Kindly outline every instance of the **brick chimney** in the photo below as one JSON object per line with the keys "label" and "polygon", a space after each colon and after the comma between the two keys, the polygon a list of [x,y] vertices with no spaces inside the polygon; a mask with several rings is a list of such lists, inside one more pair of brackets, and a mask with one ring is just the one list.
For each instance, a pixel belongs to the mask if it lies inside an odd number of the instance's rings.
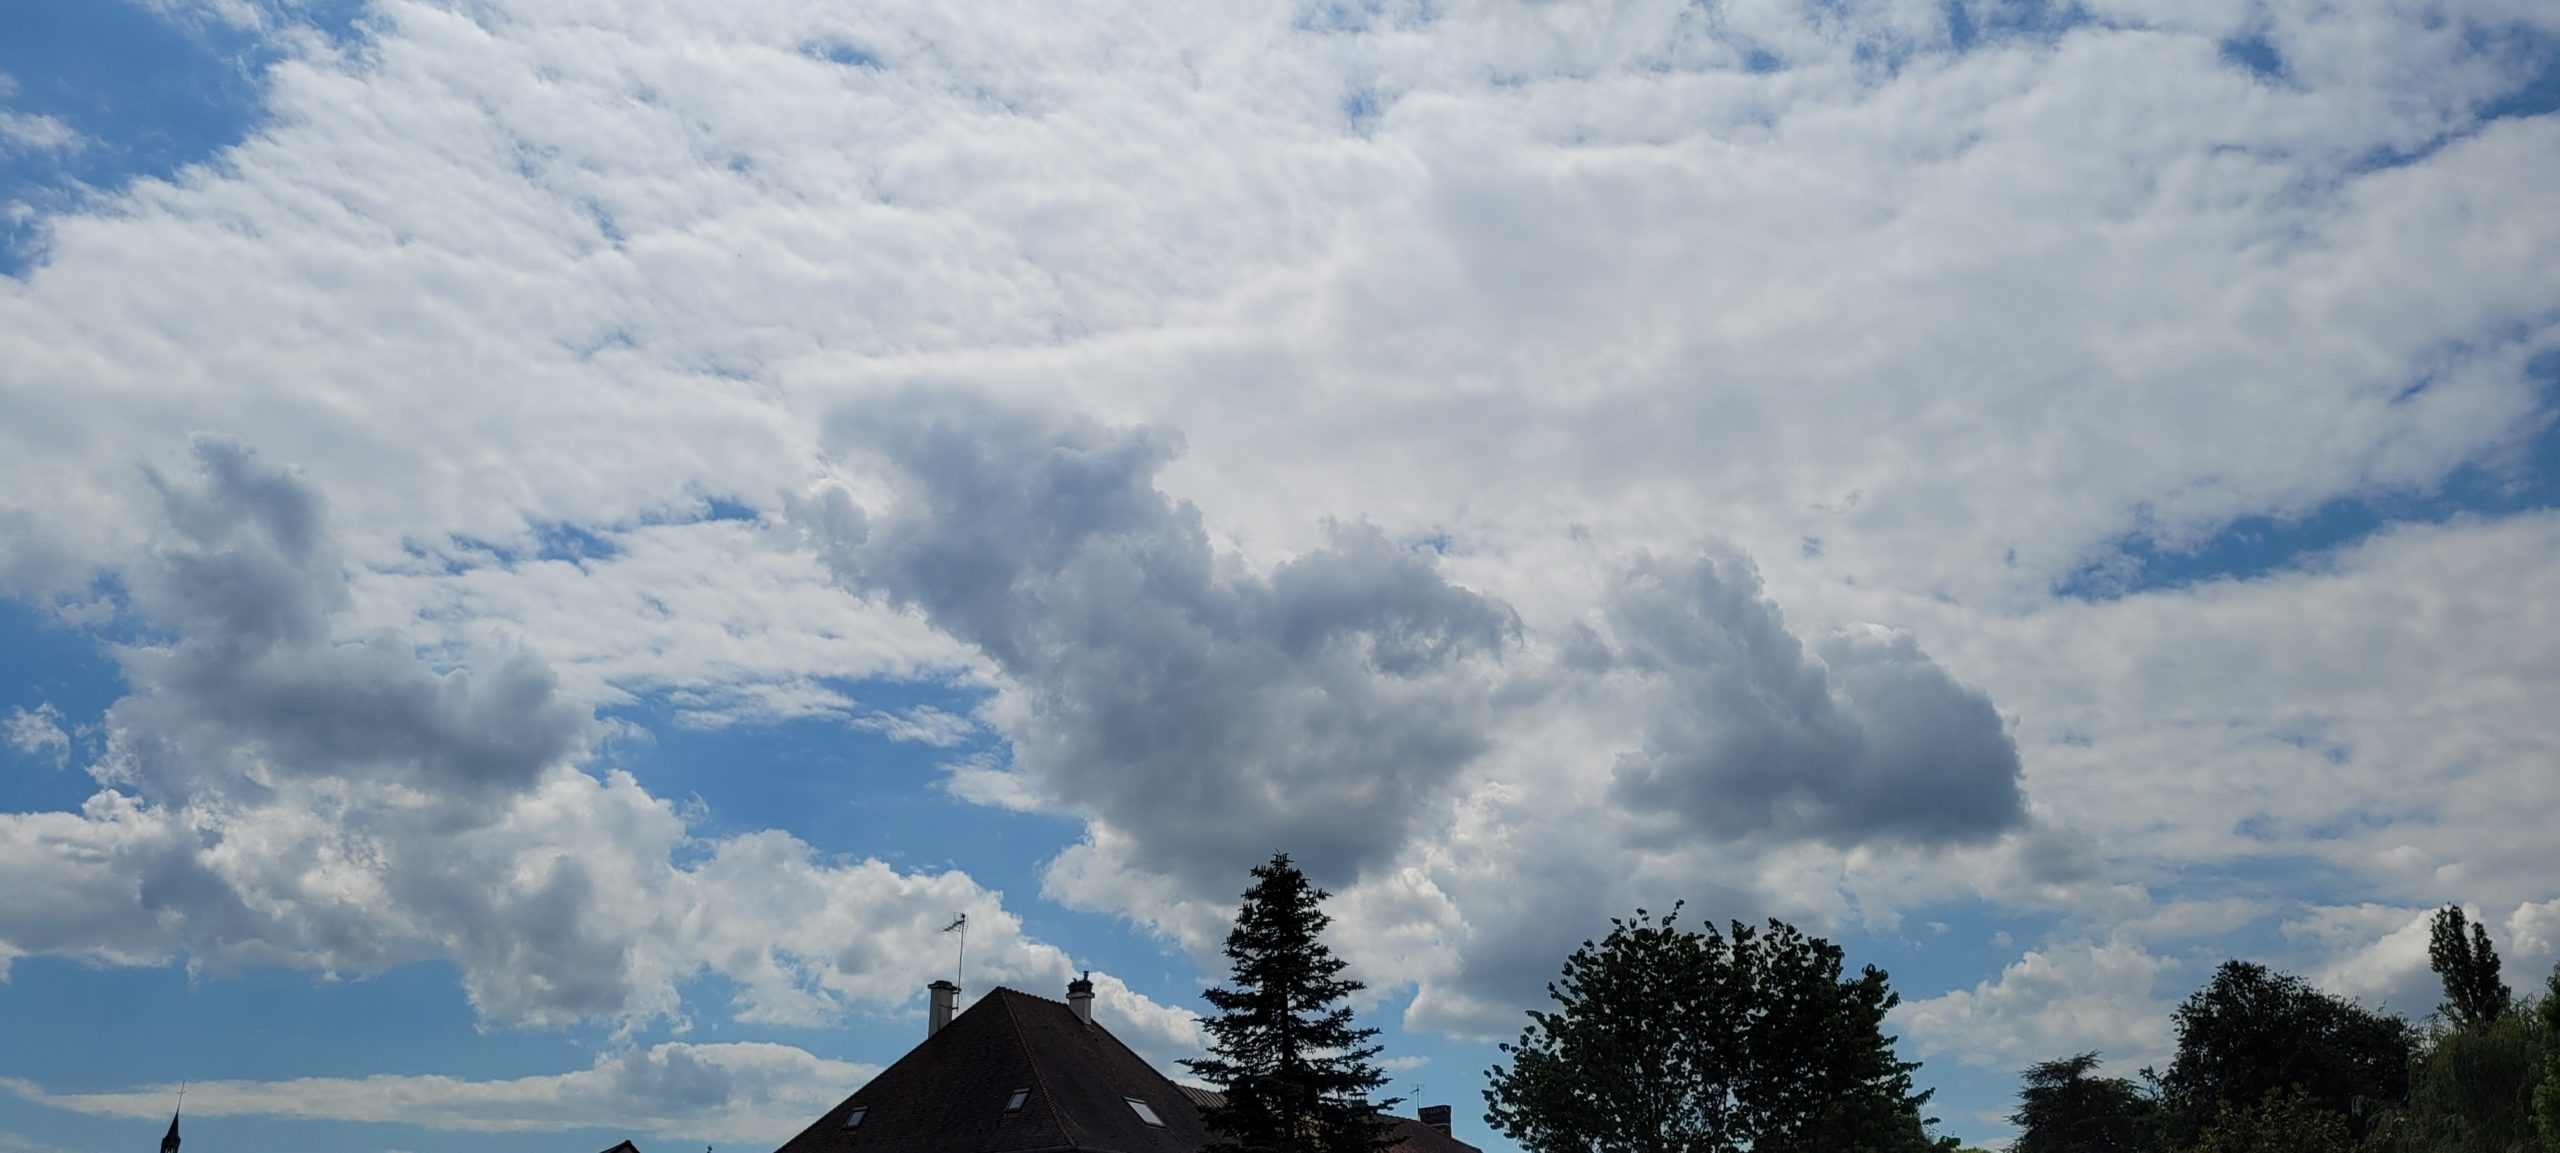
{"label": "brick chimney", "polygon": [[1081,1022],[1088,1026],[1092,1025],[1092,1008],[1094,997],[1094,991],[1089,969],[1079,978],[1069,983],[1067,991],[1067,1003]]}
{"label": "brick chimney", "polygon": [[1452,1107],[1446,1105],[1422,1106],[1418,1111],[1418,1118],[1426,1126],[1444,1135],[1450,1134],[1452,1121]]}
{"label": "brick chimney", "polygon": [[950,1023],[954,1015],[959,987],[950,981],[937,979],[928,986],[930,996],[929,1037],[938,1032]]}

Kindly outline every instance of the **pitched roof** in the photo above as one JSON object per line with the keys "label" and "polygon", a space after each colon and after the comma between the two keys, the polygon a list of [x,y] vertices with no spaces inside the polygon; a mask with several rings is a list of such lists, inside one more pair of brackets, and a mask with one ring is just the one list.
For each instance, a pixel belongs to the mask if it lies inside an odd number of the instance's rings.
{"label": "pitched roof", "polygon": [[1477,1147],[1457,1139],[1414,1118],[1391,1116],[1390,1137],[1393,1143],[1389,1147],[1390,1153],[1479,1153]]}
{"label": "pitched roof", "polygon": [[[1221,1100],[1216,1092],[1175,1083],[1152,1067],[1099,1024],[1086,1024],[1064,1003],[998,986],[781,1147],[780,1153],[1200,1153],[1210,1142],[1200,1109]],[[1475,1148],[1410,1118],[1395,1117],[1393,1153],[1476,1153]],[[1162,1125],[1149,1125],[1128,1101],[1144,1102]],[[1005,1108],[1014,1092],[1028,1090],[1019,1109]]]}
{"label": "pitched roof", "polygon": [[639,1153],[635,1144],[629,1140],[625,1140],[602,1152],[604,1153]]}
{"label": "pitched roof", "polygon": [[[1100,1026],[1085,1024],[1066,1004],[999,986],[780,1148],[780,1153],[1022,1153],[1034,1150],[1077,1150],[1095,1153],[1197,1153],[1208,1139],[1197,1110],[1183,1091]],[[1143,1101],[1163,1124],[1150,1126],[1127,1102]],[[1008,1098],[1022,1088],[1030,1091],[1019,1110],[1007,1111]],[[858,1109],[862,1119],[850,1130],[845,1123]]]}

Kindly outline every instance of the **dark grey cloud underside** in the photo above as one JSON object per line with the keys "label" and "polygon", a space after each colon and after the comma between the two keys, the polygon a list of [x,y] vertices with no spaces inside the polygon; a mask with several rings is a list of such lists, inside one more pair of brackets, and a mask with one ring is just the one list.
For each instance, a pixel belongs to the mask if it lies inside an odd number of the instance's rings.
{"label": "dark grey cloud underside", "polygon": [[1643,745],[1617,759],[1614,790],[1630,811],[1674,815],[1685,828],[1726,836],[1812,837],[1843,845],[1875,840],[1933,844],[1983,840],[2025,822],[2020,759],[2001,717],[1985,694],[1962,685],[1904,635],[1842,634],[1808,649],[1788,628],[1747,561],[1707,557],[1676,563],[1645,557],[1623,569],[1607,603],[1606,617],[1614,643],[1581,659],[1638,672],[1649,692]]}
{"label": "dark grey cloud underside", "polygon": [[1427,554],[1393,543],[1370,525],[1337,526],[1330,543],[1261,577],[1214,553],[1195,508],[1157,491],[1152,480],[1180,448],[1174,435],[1005,411],[977,399],[934,398],[881,421],[846,419],[841,439],[886,458],[906,484],[906,500],[876,525],[839,496],[816,516],[831,564],[847,583],[922,610],[937,627],[981,650],[1021,687],[1030,715],[1011,736],[1016,764],[1055,805],[1090,814],[1137,838],[1141,867],[1229,884],[1242,866],[1278,848],[1295,852],[1336,884],[1396,849],[1414,812],[1485,746],[1491,680],[1476,667],[1499,660],[1518,630],[1509,608],[1445,580]]}
{"label": "dark grey cloud underside", "polygon": [[293,829],[319,852],[363,854],[380,867],[381,907],[348,903],[341,892],[305,892],[307,861],[273,872],[216,865],[232,821],[173,822],[159,838],[129,848],[134,900],[199,959],[326,964],[333,969],[376,970],[439,948],[463,963],[480,1011],[499,1021],[609,1015],[627,1011],[634,986],[626,939],[597,907],[608,902],[589,866],[575,854],[556,854],[538,878],[511,877],[505,837],[483,840],[546,769],[582,757],[594,732],[592,713],[560,692],[549,666],[528,651],[499,653],[480,670],[436,670],[397,632],[341,641],[332,626],[349,605],[348,585],[322,493],[295,471],[262,462],[244,443],[199,435],[187,473],[151,477],[162,501],[160,534],[147,559],[125,571],[134,622],[168,639],[117,651],[131,692],[107,711],[108,750],[93,772],[160,807],[220,814],[255,811],[289,788],[353,789],[323,824]]}
{"label": "dark grey cloud underside", "polygon": [[[327,524],[326,500],[315,487],[290,471],[265,464],[237,440],[197,436],[194,474],[173,480],[154,474],[168,530],[148,561],[126,575],[139,616],[178,639],[166,646],[129,646],[118,654],[135,692],[110,711],[114,768],[166,800],[185,798],[207,781],[323,777],[399,780],[432,795],[466,799],[512,793],[581,749],[594,722],[588,712],[561,696],[549,667],[526,653],[508,654],[483,672],[438,672],[421,663],[407,639],[391,634],[334,643],[330,621],[348,602],[347,580]],[[241,772],[218,779],[205,772],[215,761],[254,758],[225,766]]]}
{"label": "dark grey cloud underside", "polygon": [[[1492,701],[1520,625],[1509,606],[1448,582],[1429,551],[1397,545],[1368,525],[1336,526],[1329,544],[1259,576],[1213,551],[1196,509],[1155,489],[1154,477],[1180,450],[1176,435],[1009,410],[983,398],[938,396],[849,415],[836,428],[840,445],[885,459],[904,491],[879,522],[838,492],[803,512],[832,568],[850,586],[920,610],[939,628],[986,653],[1020,689],[1029,710],[1011,733],[1017,765],[1050,804],[1096,817],[1136,840],[1138,866],[1180,877],[1220,878],[1275,847],[1297,851],[1337,884],[1400,848],[1416,815],[1492,738]],[[1628,675],[1649,703],[1641,747],[1618,762],[1619,796],[1634,809],[1676,816],[1686,830],[1722,836],[1949,842],[1987,837],[2023,820],[2018,758],[1996,711],[1903,638],[1842,636],[1808,653],[1742,562],[1669,565],[1645,559],[1624,571],[1608,603],[1609,638],[1588,630],[1561,666],[1572,676]]]}

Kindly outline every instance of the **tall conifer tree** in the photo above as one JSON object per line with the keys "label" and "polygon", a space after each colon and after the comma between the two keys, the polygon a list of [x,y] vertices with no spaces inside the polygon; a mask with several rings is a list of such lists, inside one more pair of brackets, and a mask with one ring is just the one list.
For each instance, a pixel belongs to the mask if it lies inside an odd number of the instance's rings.
{"label": "tall conifer tree", "polygon": [[1370,1153],[1386,1144],[1382,1111],[1398,1101],[1370,1099],[1386,1080],[1373,1061],[1382,1049],[1371,1042],[1378,1030],[1356,1027],[1344,998],[1366,986],[1340,976],[1345,966],[1319,938],[1332,920],[1320,907],[1329,894],[1312,886],[1284,852],[1256,869],[1224,949],[1233,966],[1231,986],[1206,989],[1203,996],[1219,1013],[1205,1022],[1212,1056],[1183,1063],[1225,1095],[1225,1104],[1205,1111],[1218,1148],[1236,1153]]}
{"label": "tall conifer tree", "polygon": [[2500,962],[2483,924],[2469,923],[2460,905],[2450,905],[2438,910],[2431,926],[2430,965],[2439,976],[2445,993],[2444,1012],[2456,1028],[2467,1028],[2491,1022],[2503,1015],[2512,1004],[2512,992],[2502,979]]}

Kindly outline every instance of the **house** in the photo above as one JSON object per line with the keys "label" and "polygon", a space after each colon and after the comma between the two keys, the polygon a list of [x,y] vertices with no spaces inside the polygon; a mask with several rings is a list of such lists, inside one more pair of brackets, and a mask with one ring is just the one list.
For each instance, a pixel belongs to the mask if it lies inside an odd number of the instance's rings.
{"label": "house", "polygon": [[[782,1146],[777,1153],[1200,1153],[1210,1141],[1200,1110],[1218,1098],[1206,1090],[1178,1085],[1152,1067],[1093,1018],[1093,987],[1086,979],[1071,983],[1064,1003],[999,986],[955,1016],[957,986],[939,979],[931,985],[928,1036],[924,1041]],[[1421,1118],[1394,1118],[1395,1153],[1476,1153],[1475,1148],[1450,1136],[1448,1107],[1421,1109]]]}

